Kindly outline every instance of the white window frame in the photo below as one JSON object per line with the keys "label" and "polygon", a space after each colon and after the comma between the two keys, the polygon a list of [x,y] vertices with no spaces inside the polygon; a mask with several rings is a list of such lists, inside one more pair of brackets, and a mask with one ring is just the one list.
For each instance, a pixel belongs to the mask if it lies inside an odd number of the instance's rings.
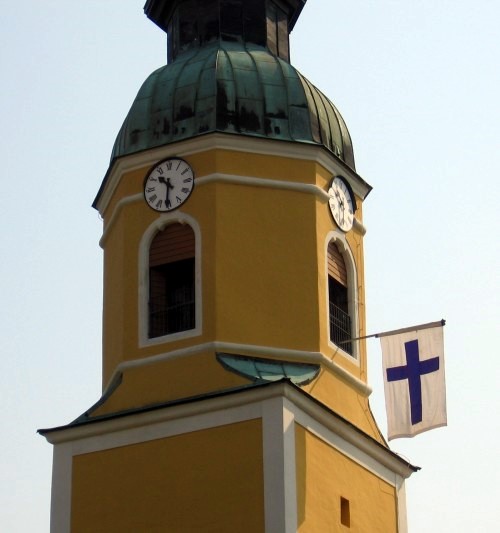
{"label": "white window frame", "polygon": [[334,343],[330,339],[330,328],[329,290],[328,277],[328,247],[331,242],[336,245],[344,260],[347,276],[348,304],[348,313],[351,319],[351,336],[354,338],[359,336],[359,318],[358,281],[356,263],[349,245],[344,234],[338,231],[330,231],[325,240],[325,291],[325,308],[327,317],[328,333],[327,331],[328,347],[346,358],[350,361],[359,364],[359,341],[352,341],[352,354],[350,354]]}
{"label": "white window frame", "polygon": [[[193,217],[185,213],[175,211],[171,213],[163,214],[152,223],[145,231],[139,245],[138,270],[139,274],[138,289],[138,307],[139,313],[138,328],[139,347],[146,347],[202,335],[202,304],[201,275],[201,233],[199,225]],[[149,339],[149,253],[152,240],[156,234],[167,226],[175,223],[188,224],[194,232],[195,238],[195,328]]]}

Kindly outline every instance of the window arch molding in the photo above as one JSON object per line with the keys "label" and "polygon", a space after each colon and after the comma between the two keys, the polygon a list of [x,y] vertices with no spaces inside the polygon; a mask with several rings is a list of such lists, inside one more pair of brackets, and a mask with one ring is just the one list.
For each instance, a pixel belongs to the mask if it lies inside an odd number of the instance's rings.
{"label": "window arch molding", "polygon": [[[179,212],[165,214],[156,219],[145,231],[141,239],[139,246],[138,269],[139,276],[138,285],[138,307],[139,347],[149,346],[200,335],[202,331],[202,301],[201,278],[201,233],[199,225],[193,217],[187,214]],[[195,327],[192,329],[150,338],[149,333],[149,286],[150,282],[149,275],[149,255],[151,244],[156,234],[172,224],[188,224],[193,231],[195,238],[195,270],[194,274],[195,290]]]}
{"label": "window arch molding", "polygon": [[325,259],[325,311],[327,318],[326,322],[328,325],[328,346],[334,350],[347,358],[352,362],[357,362],[359,365],[359,345],[358,341],[352,341],[352,353],[350,354],[332,341],[330,335],[330,321],[329,290],[328,249],[330,244],[336,245],[344,261],[347,279],[347,297],[348,311],[351,321],[351,338],[358,337],[359,328],[358,297],[358,280],[356,264],[353,254],[344,234],[337,231],[332,231],[327,234],[324,247]]}

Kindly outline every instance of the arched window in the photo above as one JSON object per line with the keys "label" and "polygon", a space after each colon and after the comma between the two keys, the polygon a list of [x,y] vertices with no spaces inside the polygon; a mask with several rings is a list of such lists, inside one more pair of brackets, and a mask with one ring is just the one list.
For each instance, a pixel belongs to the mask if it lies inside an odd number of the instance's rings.
{"label": "arched window", "polygon": [[352,338],[352,320],[349,311],[349,295],[347,270],[342,253],[334,242],[329,242],[327,251],[328,273],[329,322],[330,330],[330,341],[349,354],[353,355],[353,349],[352,342],[345,342]]}
{"label": "arched window", "polygon": [[149,249],[149,287],[148,338],[154,338],[195,328],[195,236],[192,228],[187,224],[174,223],[167,226],[155,235]]}

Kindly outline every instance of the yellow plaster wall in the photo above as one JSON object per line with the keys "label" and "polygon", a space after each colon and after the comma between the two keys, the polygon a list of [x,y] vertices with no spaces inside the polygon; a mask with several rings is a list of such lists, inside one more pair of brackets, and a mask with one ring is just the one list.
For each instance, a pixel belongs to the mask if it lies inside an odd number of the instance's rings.
{"label": "yellow plaster wall", "polygon": [[241,152],[230,150],[217,150],[216,157],[217,171],[221,173],[257,177],[255,178],[271,179],[279,181],[290,181],[298,183],[315,183],[316,179],[316,170],[317,166],[315,162],[311,161],[279,156],[257,154],[246,152]]}
{"label": "yellow plaster wall", "polygon": [[128,368],[123,372],[122,381],[119,386],[104,403],[92,412],[92,416],[99,416],[150,405],[182,399],[247,385],[250,381],[234,373],[226,371],[217,361],[214,352],[205,352],[181,358],[157,362],[152,364]]}
{"label": "yellow plaster wall", "polygon": [[[149,166],[122,175],[105,214],[105,240],[103,366],[103,385],[107,384],[120,362],[149,358],[192,346],[215,341],[309,351],[323,353],[358,379],[367,380],[365,344],[361,342],[358,362],[342,356],[328,343],[329,333],[326,276],[326,236],[335,228],[326,199],[309,193],[224,182],[195,182],[195,191],[180,211],[197,220],[201,233],[202,330],[200,335],[139,347],[138,314],[139,247],[144,231],[161,216],[151,210],[142,199],[142,184]],[[109,400],[94,413],[101,414],[213,391],[241,384],[244,380],[221,369],[215,361],[214,353],[207,352],[184,360],[165,361],[125,371],[122,384]],[[317,162],[224,150],[211,150],[185,157],[194,168],[196,179],[216,173],[312,184],[327,189],[332,175]],[[320,378],[306,388],[312,395],[373,436],[379,437],[365,398],[329,370],[323,368]],[[362,236],[351,230],[346,238],[357,265],[358,316],[361,336],[365,331],[364,283]],[[116,209],[119,199],[138,195],[137,200]]]}
{"label": "yellow plaster wall", "polygon": [[[337,532],[348,531],[354,533],[397,533],[397,499],[395,490],[392,486],[339,452],[300,425],[295,425],[298,528],[299,533]],[[342,497],[350,501],[350,528],[341,524],[340,503]]]}
{"label": "yellow plaster wall", "polygon": [[[187,341],[177,341],[138,348],[138,265],[140,241],[145,230],[160,216],[147,207],[141,198],[143,180],[148,166],[123,174],[104,214],[105,233],[103,243],[105,254],[104,285],[103,382],[105,386],[119,362],[153,355],[216,339],[244,343],[317,350],[318,308],[316,285],[317,275],[314,247],[314,196],[265,188],[216,183],[196,184],[194,193],[181,209],[197,221],[201,229],[202,256],[203,324],[202,335]],[[197,176],[209,175],[215,172],[263,177],[270,179],[315,183],[316,163],[221,150],[188,156]],[[135,202],[118,205],[120,200],[134,195],[139,195]]]}
{"label": "yellow plaster wall", "polygon": [[264,532],[262,433],[261,420],[255,420],[78,456],[73,459],[73,471],[71,533],[165,533],[247,533]]}
{"label": "yellow plaster wall", "polygon": [[217,338],[224,341],[307,350],[318,350],[318,327],[317,270],[314,234],[315,200],[313,196],[287,191],[247,186],[217,184],[217,240],[215,253],[217,274]]}
{"label": "yellow plaster wall", "polygon": [[[139,258],[141,241],[146,230],[162,216],[149,209],[141,200],[125,206],[119,213],[105,241],[103,336],[103,384],[106,385],[119,362],[137,359],[182,348],[193,344],[193,339],[172,341],[143,347],[139,347],[138,325],[139,311]],[[195,337],[195,343],[202,343],[214,339],[215,312],[214,314],[215,288],[213,281],[215,273],[214,255],[215,241],[215,221],[213,217],[215,197],[212,191],[215,185],[204,186],[204,195],[193,195],[183,212],[193,217],[203,229],[201,236],[202,277],[201,281],[203,293],[202,303],[203,329],[202,334]]]}
{"label": "yellow plaster wall", "polygon": [[323,368],[316,380],[302,388],[328,407],[379,442],[385,443],[376,424],[372,413],[370,409],[368,399],[363,395],[353,390],[352,385],[347,383],[336,375],[329,368]]}

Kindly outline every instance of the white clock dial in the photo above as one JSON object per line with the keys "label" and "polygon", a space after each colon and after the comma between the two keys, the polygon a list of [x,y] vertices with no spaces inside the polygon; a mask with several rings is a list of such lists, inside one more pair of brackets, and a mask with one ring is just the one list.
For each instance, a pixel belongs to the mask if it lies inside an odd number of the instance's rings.
{"label": "white clock dial", "polygon": [[329,197],[329,207],[334,220],[340,229],[345,232],[349,231],[353,226],[355,206],[355,200],[349,187],[342,177],[338,177],[333,178],[328,193]]}
{"label": "white clock dial", "polygon": [[192,169],[188,163],[182,159],[178,158],[169,158],[158,163],[148,172],[144,184],[144,197],[148,205],[153,209],[160,212],[166,212],[171,211],[181,206],[189,198],[194,186],[194,174]]}

